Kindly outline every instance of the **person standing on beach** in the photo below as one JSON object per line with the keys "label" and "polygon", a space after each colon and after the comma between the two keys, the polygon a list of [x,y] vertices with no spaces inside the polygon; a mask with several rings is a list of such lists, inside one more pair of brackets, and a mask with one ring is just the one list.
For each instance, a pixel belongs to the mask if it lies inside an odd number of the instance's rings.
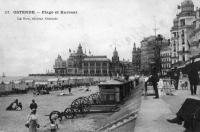
{"label": "person standing on beach", "polygon": [[30,103],[30,107],[31,111],[32,109],[36,109],[37,111],[37,102],[36,104],[34,99],[33,98],[31,105]]}
{"label": "person standing on beach", "polygon": [[71,94],[71,87],[68,88],[69,94]]}
{"label": "person standing on beach", "polygon": [[41,127],[40,126],[38,123],[38,118],[36,114],[36,109],[32,109],[31,113],[29,114],[27,124],[28,124],[29,132],[37,132],[37,128]]}

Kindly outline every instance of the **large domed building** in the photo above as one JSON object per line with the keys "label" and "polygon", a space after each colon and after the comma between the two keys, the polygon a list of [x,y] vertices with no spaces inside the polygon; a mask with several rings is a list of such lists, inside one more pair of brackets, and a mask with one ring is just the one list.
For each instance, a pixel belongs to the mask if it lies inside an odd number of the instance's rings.
{"label": "large domed building", "polygon": [[120,61],[117,49],[115,48],[113,52],[112,60],[108,59],[107,56],[103,55],[98,56],[94,55],[86,55],[86,53],[83,53],[82,47],[80,43],[76,52],[70,53],[70,55],[67,60],[63,60],[61,56],[59,54],[57,58],[56,58],[54,66],[56,76],[57,75],[61,75],[63,76],[68,75],[72,75],[95,76],[114,76],[128,74],[134,73],[132,71],[132,67],[131,62],[128,62]]}

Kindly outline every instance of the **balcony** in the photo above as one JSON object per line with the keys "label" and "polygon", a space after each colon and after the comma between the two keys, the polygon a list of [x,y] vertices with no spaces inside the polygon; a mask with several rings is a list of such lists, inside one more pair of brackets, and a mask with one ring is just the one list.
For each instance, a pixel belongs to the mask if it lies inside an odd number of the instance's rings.
{"label": "balcony", "polygon": [[179,50],[177,53],[181,55],[183,54],[187,54],[191,52],[188,50],[183,51],[185,50]]}

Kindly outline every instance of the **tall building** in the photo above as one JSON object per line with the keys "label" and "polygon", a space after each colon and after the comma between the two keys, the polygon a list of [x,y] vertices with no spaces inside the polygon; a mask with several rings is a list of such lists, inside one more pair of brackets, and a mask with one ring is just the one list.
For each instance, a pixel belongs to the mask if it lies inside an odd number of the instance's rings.
{"label": "tall building", "polygon": [[[149,74],[151,70],[152,66],[156,66],[157,70],[162,73],[162,71],[163,71],[167,70],[164,68],[166,64],[164,63],[171,63],[170,54],[169,40],[165,39],[162,35],[157,35],[159,36],[150,36],[146,38],[144,38],[141,42],[141,64],[140,71],[145,74]],[[169,59],[168,61],[164,61],[167,59]],[[172,64],[168,65],[171,66],[171,65]],[[165,55],[168,54],[167,56]]]}
{"label": "tall building", "polygon": [[193,0],[184,0],[181,4],[180,8],[181,10],[176,16],[176,17],[173,22],[173,26],[171,29],[171,47],[172,65],[174,67],[176,67],[184,63],[188,60],[190,59],[189,45],[189,35],[193,28],[193,22],[194,22],[196,18],[195,17],[196,14],[194,10],[194,5],[192,1]]}
{"label": "tall building", "polygon": [[118,52],[116,49],[116,46],[113,52],[112,61],[111,66],[110,70],[111,68],[111,75],[113,76],[122,75],[123,73],[123,69],[122,64],[119,59]]}
{"label": "tall building", "polygon": [[75,52],[70,54],[69,58],[67,60],[67,67],[66,65],[67,73],[65,74],[74,75],[81,75],[82,73],[82,63],[83,59],[87,57],[87,55],[83,53],[82,47],[80,43],[78,47],[76,54]]}
{"label": "tall building", "polygon": [[140,73],[141,61],[141,49],[140,48],[136,48],[135,42],[134,45],[132,53],[132,59],[133,73],[135,74],[139,74]]}
{"label": "tall building", "polygon": [[193,29],[189,35],[190,51],[190,58],[193,57],[198,56],[200,53],[200,10],[198,7],[196,10],[196,19],[193,23]]}
{"label": "tall building", "polygon": [[161,54],[161,75],[163,76],[167,76],[167,75],[171,68],[171,53],[170,42],[168,41],[169,42],[164,42],[162,46],[160,54]]}
{"label": "tall building", "polygon": [[151,36],[144,38],[141,42],[141,62],[140,71],[145,74],[149,74],[151,70],[151,63],[154,62],[155,54],[154,50],[155,46],[155,36]]}
{"label": "tall building", "polygon": [[55,61],[54,70],[55,68],[55,73],[56,73],[60,75],[65,75],[67,73],[66,69],[67,71],[66,66],[66,60],[65,62],[59,54]]}

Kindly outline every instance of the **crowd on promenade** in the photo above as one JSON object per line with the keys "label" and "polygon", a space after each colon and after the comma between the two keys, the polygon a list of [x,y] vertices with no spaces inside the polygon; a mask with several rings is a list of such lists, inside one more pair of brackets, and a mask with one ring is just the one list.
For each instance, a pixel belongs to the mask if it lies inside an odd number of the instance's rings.
{"label": "crowd on promenade", "polygon": [[[166,120],[170,123],[174,123],[180,125],[183,123],[185,124],[183,126],[187,129],[185,130],[189,130],[193,131],[196,127],[195,124],[200,121],[200,100],[195,99],[191,98],[187,98],[183,103],[181,107],[176,114],[175,118]],[[197,95],[197,84],[198,86],[200,81],[199,77],[198,70],[194,63],[194,61],[191,61],[189,68],[188,68],[186,73],[189,84],[187,82],[184,83],[180,86],[184,87],[188,87],[188,84],[190,88],[190,93],[192,96]],[[151,75],[149,77],[145,78],[145,93],[146,93],[148,89],[147,88],[148,83],[151,82],[152,85],[155,92],[155,97],[153,98],[157,99],[159,98],[158,85],[158,83],[160,79],[155,67],[153,67],[151,71]],[[179,84],[183,78],[183,72],[176,68],[171,72],[171,76],[169,76],[169,77],[171,81],[172,79],[175,90],[178,90]]]}

